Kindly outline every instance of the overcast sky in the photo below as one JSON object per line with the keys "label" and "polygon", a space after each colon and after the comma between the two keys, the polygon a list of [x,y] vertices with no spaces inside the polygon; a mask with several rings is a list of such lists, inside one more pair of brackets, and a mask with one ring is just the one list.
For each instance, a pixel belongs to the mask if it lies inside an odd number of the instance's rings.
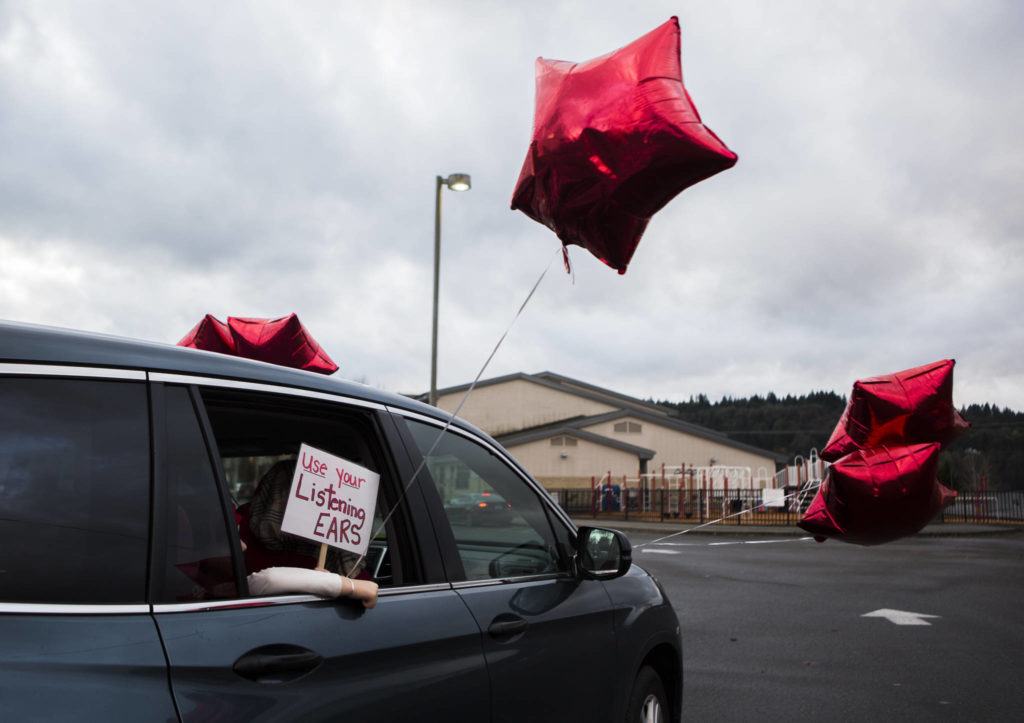
{"label": "overcast sky", "polygon": [[[548,370],[639,397],[674,400],[833,390],[846,395],[854,380],[955,357],[955,403],[988,402],[1024,411],[1024,140],[1024,41],[1024,4],[1010,1],[744,2],[267,2],[0,2],[0,317],[175,343],[204,315],[274,317],[296,312],[341,368],[337,374],[396,392],[425,392],[429,385],[435,175],[472,173],[470,193],[444,193],[439,386],[471,382],[541,272],[551,268],[484,376]],[[554,233],[508,206],[532,133],[535,57],[585,61],[627,44],[674,16],[681,20],[683,79],[704,121],[740,158],[735,167],[685,191],[654,217],[624,277],[577,247],[570,247],[575,276],[564,273]]]}

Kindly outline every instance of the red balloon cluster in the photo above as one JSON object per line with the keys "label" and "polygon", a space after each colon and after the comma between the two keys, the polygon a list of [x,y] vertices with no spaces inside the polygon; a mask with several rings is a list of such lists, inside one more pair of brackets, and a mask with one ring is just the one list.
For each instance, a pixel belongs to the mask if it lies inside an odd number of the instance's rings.
{"label": "red balloon cluster", "polygon": [[830,538],[863,545],[881,544],[918,532],[957,494],[936,480],[939,451],[970,426],[958,413],[952,403],[953,359],[892,374],[855,382],[848,404],[821,457],[833,463],[825,480],[799,524],[819,541]]}
{"label": "red balloon cluster", "polygon": [[536,65],[536,102],[532,141],[513,195],[511,206],[552,229],[564,244],[580,245],[623,274],[652,215],[684,189],[734,165],[738,158],[702,122],[682,82],[679,22],[676,17],[630,44],[607,55],[582,63],[538,58]]}
{"label": "red balloon cluster", "polygon": [[182,346],[216,352],[326,374],[336,372],[338,367],[322,349],[294,314],[274,319],[228,317],[226,325],[208,313],[178,344]]}

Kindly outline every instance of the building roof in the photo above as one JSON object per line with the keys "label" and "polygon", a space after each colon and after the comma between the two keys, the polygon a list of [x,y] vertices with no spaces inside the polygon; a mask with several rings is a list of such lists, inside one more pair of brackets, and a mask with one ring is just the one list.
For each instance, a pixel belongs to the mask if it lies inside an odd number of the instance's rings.
{"label": "building roof", "polygon": [[596,424],[628,417],[634,417],[649,423],[666,427],[693,436],[744,451],[773,458],[778,462],[784,462],[787,458],[783,455],[735,440],[720,432],[674,417],[665,417],[634,410],[620,410],[574,420],[572,426],[587,427]]}
{"label": "building roof", "polygon": [[650,460],[656,455],[655,451],[596,434],[572,425],[557,423],[554,424],[502,435],[494,438],[506,448],[513,446],[550,438],[565,435],[588,441],[635,455],[640,459]]}
{"label": "building roof", "polygon": [[[636,453],[641,458],[651,459],[654,453],[650,450],[591,433],[583,436],[586,427],[629,416],[739,450],[771,458],[782,463],[787,459],[782,455],[735,440],[720,432],[677,418],[671,408],[649,402],[548,371],[532,374],[516,373],[479,381],[475,388],[522,380],[594,401],[616,406],[617,410],[596,415],[574,417],[531,428],[495,436],[506,447],[568,433],[615,448]],[[466,392],[471,385],[465,384],[438,390],[438,395]]]}
{"label": "building roof", "polygon": [[[531,374],[520,372],[484,380],[477,382],[475,388],[496,385],[518,380],[523,380],[559,391],[570,393],[583,398],[625,408],[640,409],[667,416],[674,412],[671,408],[649,402],[548,371]],[[438,396],[449,394],[464,392],[470,388],[470,383],[437,390]],[[428,395],[423,393],[416,398],[424,401]]]}

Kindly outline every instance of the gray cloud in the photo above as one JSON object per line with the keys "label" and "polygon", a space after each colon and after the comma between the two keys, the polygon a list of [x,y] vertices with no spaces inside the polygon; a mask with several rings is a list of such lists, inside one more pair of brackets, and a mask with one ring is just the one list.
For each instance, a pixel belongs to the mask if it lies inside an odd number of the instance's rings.
{"label": "gray cloud", "polygon": [[[992,402],[1024,410],[1024,330],[1022,211],[1017,197],[1024,159],[1016,121],[1024,110],[1014,82],[1024,64],[1022,11],[1014,3],[819,3],[791,0],[779,3],[731,2],[708,5],[529,2],[501,8],[483,4],[386,2],[364,7],[325,2],[288,6],[272,3],[188,3],[155,9],[132,3],[5,3],[0,15],[0,316],[175,342],[205,313],[252,316],[298,313],[348,375],[396,391],[423,391],[428,381],[434,175],[468,170],[475,186],[466,194],[445,193],[440,381],[444,386],[471,380],[542,270],[549,273],[487,373],[549,369],[643,397],[676,398],[848,389],[853,380],[948,357],[958,358],[956,402]],[[625,44],[674,15],[681,15],[684,78],[704,120],[741,157],[737,167],[684,192],[653,219],[626,276],[620,276],[573,247],[574,277],[565,276],[552,233],[507,207],[531,132],[535,57],[586,60]]]}

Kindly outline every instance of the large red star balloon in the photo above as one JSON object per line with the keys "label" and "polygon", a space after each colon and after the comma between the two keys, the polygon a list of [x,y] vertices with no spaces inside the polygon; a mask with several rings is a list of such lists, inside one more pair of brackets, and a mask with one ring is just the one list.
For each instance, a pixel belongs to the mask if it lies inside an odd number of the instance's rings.
{"label": "large red star balloon", "polygon": [[228,317],[227,325],[208,314],[177,344],[183,346],[217,352],[327,374],[333,373],[338,367],[300,322],[295,313],[275,319]]}
{"label": "large red star balloon", "polygon": [[536,105],[532,140],[510,205],[553,230],[565,245],[574,244],[586,248],[606,264],[624,273],[650,218],[682,190],[734,165],[738,158],[702,122],[682,82],[679,23],[675,16],[661,26],[616,52],[582,63],[537,58],[536,69]]}
{"label": "large red star balloon", "polygon": [[857,449],[874,447],[884,444],[908,444],[930,442],[949,443],[970,426],[955,409],[952,398],[954,360],[949,359],[884,376],[855,381],[847,407],[821,455],[826,461],[834,461]]}
{"label": "large red star balloon", "polygon": [[940,444],[934,443],[855,451],[835,463],[804,516],[798,524],[822,542],[826,537],[862,545],[876,545],[914,534],[924,527],[957,494],[936,480]]}

